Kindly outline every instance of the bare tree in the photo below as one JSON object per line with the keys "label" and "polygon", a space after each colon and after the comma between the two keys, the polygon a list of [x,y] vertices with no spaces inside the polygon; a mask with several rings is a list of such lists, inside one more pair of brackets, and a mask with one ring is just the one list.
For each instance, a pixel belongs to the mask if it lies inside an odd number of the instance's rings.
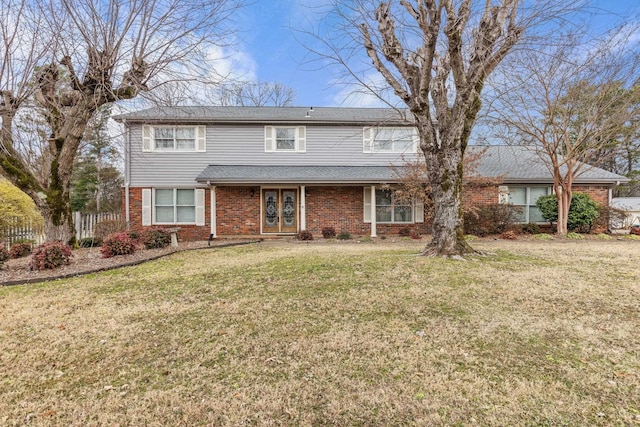
{"label": "bare tree", "polygon": [[[358,42],[363,45],[374,68],[383,76],[386,83],[408,109],[412,121],[417,127],[433,199],[434,211],[431,241],[423,251],[422,255],[458,256],[474,251],[464,240],[461,200],[463,180],[463,160],[471,130],[481,106],[481,93],[485,81],[521,37],[526,24],[519,22],[519,1],[433,0],[363,1],[340,3],[341,8],[340,16],[347,21],[345,28],[356,25],[359,33],[345,37],[348,43]],[[347,67],[350,60],[341,48],[330,42],[331,57]],[[350,74],[361,82],[365,80],[351,67]]]}
{"label": "bare tree", "polygon": [[236,106],[271,106],[280,107],[291,106],[295,98],[295,92],[289,87],[277,82],[266,82],[258,83],[241,82],[228,85],[223,85],[216,91],[221,105]]}
{"label": "bare tree", "polygon": [[639,45],[630,37],[638,30],[626,24],[602,38],[588,42],[575,34],[565,36],[563,44],[549,47],[543,51],[533,52],[525,49],[510,58],[510,70],[500,78],[499,85],[504,92],[497,100],[491,114],[499,124],[505,126],[503,136],[509,143],[529,144],[544,160],[554,178],[554,190],[558,203],[557,233],[564,236],[567,232],[567,221],[574,180],[593,166],[604,166],[612,161],[618,151],[617,146],[625,141],[629,134],[637,134],[637,130],[628,129],[634,122],[637,127],[639,85]]}
{"label": "bare tree", "polygon": [[[163,82],[196,78],[207,72],[206,49],[225,40],[227,19],[237,6],[236,0],[133,0],[125,2],[120,0],[62,0],[58,2],[42,2],[1,0],[1,11],[13,11],[1,16],[3,56],[13,61],[3,63],[2,86],[2,132],[0,158],[0,172],[32,198],[45,217],[47,238],[68,241],[75,237],[71,216],[69,190],[72,168],[87,124],[100,106],[122,100],[131,99]],[[16,144],[13,121],[31,94],[48,127],[47,153],[49,161],[49,172],[45,179],[40,179]],[[24,52],[23,39],[27,33],[33,37],[32,51]]]}
{"label": "bare tree", "polygon": [[[472,130],[482,106],[483,89],[488,78],[516,45],[532,50],[549,42],[549,36],[559,28],[573,25],[583,12],[595,12],[587,9],[589,2],[582,0],[563,2],[504,0],[363,0],[347,1],[335,0],[334,13],[329,13],[327,23],[339,22],[339,28],[331,28],[320,38],[321,26],[315,30],[314,43],[306,45],[324,61],[330,60],[344,69],[344,80],[356,81],[360,88],[377,95],[392,107],[397,107],[400,114],[417,127],[434,201],[434,216],[431,241],[423,251],[423,255],[457,256],[474,251],[464,240],[461,201],[463,178],[463,160]],[[384,85],[370,73],[372,68],[364,66],[359,53],[363,46],[374,70],[383,77]],[[388,97],[390,87],[395,97]]]}

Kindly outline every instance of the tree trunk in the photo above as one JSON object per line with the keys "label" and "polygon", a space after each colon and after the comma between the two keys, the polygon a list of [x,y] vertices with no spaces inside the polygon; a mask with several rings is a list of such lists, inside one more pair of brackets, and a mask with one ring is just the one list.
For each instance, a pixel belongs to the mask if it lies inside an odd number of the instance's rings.
{"label": "tree trunk", "polygon": [[556,196],[558,204],[557,234],[560,236],[566,236],[568,229],[568,215],[572,197],[572,192],[570,188],[565,188],[561,185],[556,186]]}
{"label": "tree trunk", "polygon": [[432,229],[432,239],[421,254],[427,256],[460,256],[467,253],[476,252],[465,242],[461,201],[463,177],[463,151],[456,147],[436,150],[424,154],[428,172],[428,176],[432,191],[434,210]]}
{"label": "tree trunk", "polygon": [[47,241],[60,241],[66,244],[75,244],[75,229],[73,221],[72,214],[70,209],[61,216],[58,217],[53,215],[49,209],[41,210],[41,212],[45,222],[45,235]]}

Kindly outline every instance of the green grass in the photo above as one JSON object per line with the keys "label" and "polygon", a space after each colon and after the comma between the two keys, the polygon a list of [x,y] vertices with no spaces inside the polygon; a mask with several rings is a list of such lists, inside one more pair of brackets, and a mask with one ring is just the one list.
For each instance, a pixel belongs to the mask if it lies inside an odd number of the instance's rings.
{"label": "green grass", "polygon": [[495,255],[462,261],[416,257],[420,242],[305,244],[269,244],[182,253],[135,267],[43,284],[0,288],[0,425],[133,425],[419,425],[626,426],[640,423],[640,283],[638,242],[631,241],[473,241],[474,246]]}

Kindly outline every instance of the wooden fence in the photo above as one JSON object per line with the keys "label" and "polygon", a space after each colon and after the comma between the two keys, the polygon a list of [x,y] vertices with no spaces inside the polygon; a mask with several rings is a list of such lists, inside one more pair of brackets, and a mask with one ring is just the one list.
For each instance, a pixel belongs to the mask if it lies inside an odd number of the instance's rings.
{"label": "wooden fence", "polygon": [[[36,246],[45,241],[44,228],[41,226],[31,225],[20,225],[19,218],[9,218],[7,227],[0,227],[0,242],[4,243],[9,248],[14,242],[22,240],[32,240]],[[94,214],[90,213],[74,212],[73,218],[77,239],[89,238],[94,236],[95,225],[101,221],[106,220],[121,220],[121,213],[104,213]]]}
{"label": "wooden fence", "polygon": [[4,227],[0,227],[0,243],[4,243],[8,249],[13,243],[24,240],[31,241],[36,245],[43,243],[45,239],[44,230],[44,226],[30,223],[28,224],[23,224],[18,217],[14,217],[10,218],[5,218],[6,226]]}
{"label": "wooden fence", "polygon": [[73,215],[73,219],[76,232],[76,238],[79,240],[85,238],[90,238],[94,236],[95,225],[104,220],[121,220],[121,213],[102,213],[94,214],[90,213],[74,212]]}

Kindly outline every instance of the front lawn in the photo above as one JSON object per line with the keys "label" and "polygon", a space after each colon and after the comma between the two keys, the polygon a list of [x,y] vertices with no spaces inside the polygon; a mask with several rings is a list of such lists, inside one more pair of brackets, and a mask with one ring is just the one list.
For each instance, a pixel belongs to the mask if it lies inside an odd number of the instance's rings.
{"label": "front lawn", "polygon": [[138,266],[49,283],[0,288],[0,426],[83,426],[338,425],[342,426],[433,425],[525,426],[640,425],[640,243],[632,241],[531,241],[475,241],[473,246],[496,255],[465,262],[413,256],[425,243],[264,243],[231,248],[180,253]]}

